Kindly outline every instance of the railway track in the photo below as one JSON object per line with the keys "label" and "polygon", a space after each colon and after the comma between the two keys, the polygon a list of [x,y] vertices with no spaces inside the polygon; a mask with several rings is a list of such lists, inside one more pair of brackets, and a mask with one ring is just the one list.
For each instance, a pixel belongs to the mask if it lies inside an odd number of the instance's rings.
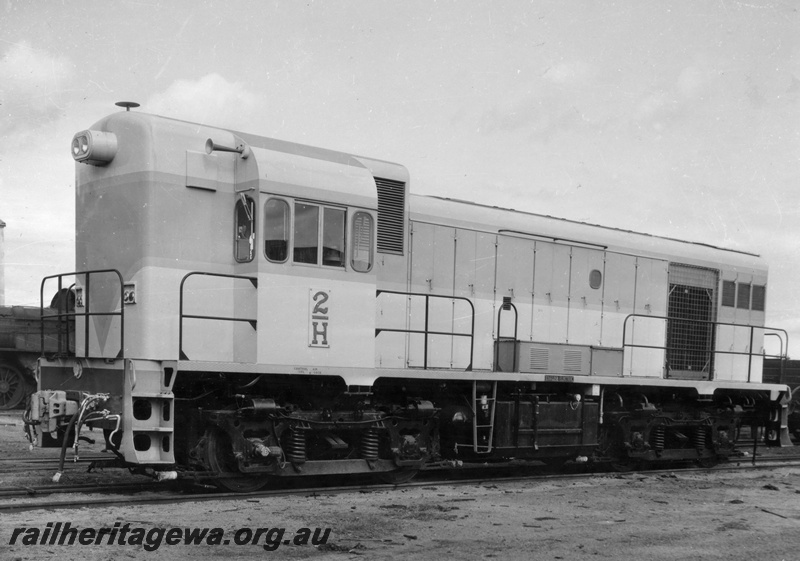
{"label": "railway track", "polygon": [[[210,490],[210,486],[194,484],[188,480],[157,483],[146,481],[138,483],[56,485],[0,489],[0,513],[19,512],[43,509],[47,510],[130,505],[137,504],[159,504],[235,500],[252,500],[281,496],[299,496],[373,492],[396,488],[396,485],[371,483],[360,481],[344,484],[318,481],[311,485],[293,485],[247,493],[218,492]],[[625,477],[637,474],[648,476],[679,473],[764,470],[800,466],[800,454],[760,457],[754,466],[747,457],[736,458],[712,468],[697,467],[691,468],[671,466],[664,469],[652,469],[621,474],[612,470],[582,469],[573,473],[554,473],[529,468],[523,472],[509,468],[466,468],[458,471],[436,469],[424,470],[411,482],[403,484],[403,488],[429,486],[433,484],[457,486],[487,484],[588,479],[592,477]],[[53,500],[50,495],[80,495]],[[497,476],[502,470],[511,471],[511,475]]]}
{"label": "railway track", "polygon": [[[59,458],[39,458],[24,457],[20,458],[5,458],[0,461],[0,474],[5,474],[18,473],[21,471],[54,471],[58,468],[59,462]],[[82,456],[77,459],[67,458],[66,463],[70,466],[74,466],[78,465],[87,467],[93,463],[99,463],[113,459],[106,455],[101,456],[95,455]]]}

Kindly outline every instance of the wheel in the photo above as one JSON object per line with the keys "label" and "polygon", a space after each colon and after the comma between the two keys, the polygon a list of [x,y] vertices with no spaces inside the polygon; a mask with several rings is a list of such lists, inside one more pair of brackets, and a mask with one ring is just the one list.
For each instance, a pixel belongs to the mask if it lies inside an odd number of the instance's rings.
{"label": "wheel", "polygon": [[639,470],[643,465],[640,460],[629,457],[626,448],[623,443],[624,439],[622,427],[612,427],[604,430],[601,439],[601,453],[609,462],[610,467],[615,471],[621,473]]}
{"label": "wheel", "polygon": [[9,410],[14,408],[21,403],[26,393],[26,381],[21,371],[17,368],[6,363],[0,363],[0,410]]}
{"label": "wheel", "polygon": [[385,483],[393,485],[401,485],[407,483],[416,476],[419,470],[410,468],[400,468],[393,471],[379,473],[378,478]]}
{"label": "wheel", "polygon": [[[207,463],[212,472],[223,473],[231,473],[238,472],[238,464],[233,454],[230,439],[225,433],[219,430],[208,430],[205,435],[206,443],[205,450]],[[220,488],[228,491],[245,493],[258,491],[269,482],[269,476],[263,475],[254,475],[248,476],[242,475],[242,477],[232,478],[218,478],[213,481]]]}

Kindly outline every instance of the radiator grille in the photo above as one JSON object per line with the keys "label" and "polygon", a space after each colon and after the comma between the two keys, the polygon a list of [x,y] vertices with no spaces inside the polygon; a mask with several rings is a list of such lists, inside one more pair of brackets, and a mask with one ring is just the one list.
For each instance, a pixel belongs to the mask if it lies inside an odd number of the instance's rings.
{"label": "radiator grille", "polygon": [[708,379],[713,369],[713,355],[715,330],[710,322],[714,321],[717,301],[716,289],[718,281],[718,272],[715,270],[676,264],[671,264],[669,270],[669,287],[667,337],[667,361],[670,373],[689,372],[696,374],[703,374],[703,378]]}
{"label": "radiator grille", "polygon": [[375,178],[378,194],[377,251],[381,253],[404,254],[405,201],[405,183],[386,179]]}

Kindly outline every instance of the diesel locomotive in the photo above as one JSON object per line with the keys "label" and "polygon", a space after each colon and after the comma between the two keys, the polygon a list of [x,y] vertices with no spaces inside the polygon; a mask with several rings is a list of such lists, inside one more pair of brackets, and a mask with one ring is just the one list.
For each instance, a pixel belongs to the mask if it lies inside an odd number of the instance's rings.
{"label": "diesel locomotive", "polygon": [[395,163],[127,110],[120,111],[75,134],[71,148],[76,164],[76,271],[44,278],[41,295],[69,291],[63,306],[42,309],[45,320],[63,324],[58,344],[38,360],[37,385],[24,417],[30,440],[40,446],[76,446],[89,428],[101,431],[114,463],[162,478],[205,476],[231,491],[254,491],[275,478],[335,474],[371,474],[399,483],[426,466],[530,460],[558,466],[569,461],[604,461],[620,467],[664,461],[716,462],[732,454],[741,427],[756,427],[768,445],[787,444],[786,409],[791,393],[786,385],[761,382],[766,339],[773,338],[785,356],[787,333],[765,326],[767,265],[754,254],[450,199],[411,195],[408,169]]}

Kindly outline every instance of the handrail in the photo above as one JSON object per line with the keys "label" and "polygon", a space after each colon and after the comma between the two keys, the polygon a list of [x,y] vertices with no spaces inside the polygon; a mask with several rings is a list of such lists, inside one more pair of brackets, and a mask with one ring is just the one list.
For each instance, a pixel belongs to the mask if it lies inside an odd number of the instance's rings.
{"label": "handrail", "polygon": [[[63,321],[69,322],[69,318],[99,316],[120,316],[120,350],[116,358],[124,359],[124,300],[123,296],[124,290],[124,283],[121,273],[115,269],[98,269],[86,271],[78,271],[47,276],[42,279],[40,286],[40,316],[41,320],[40,335],[41,356],[45,355],[45,339],[44,320],[48,318],[57,318],[59,324]],[[83,305],[85,312],[70,311],[68,307],[68,299],[64,304],[62,313],[61,301],[55,314],[45,314],[44,297],[44,290],[46,282],[51,279],[58,278],[58,289],[57,294],[61,294],[63,289],[63,277],[84,276],[85,280],[82,290],[84,299]],[[91,275],[115,274],[119,282],[120,308],[119,312],[91,312]],[[89,357],[89,348],[90,330],[89,321],[84,321],[84,357]],[[66,341],[66,349],[62,354],[62,338],[59,332],[57,342],[58,346],[56,355],[68,354],[69,350],[69,328],[67,328],[65,337]],[[77,283],[72,283],[67,290],[71,291]],[[75,308],[80,302],[76,301]]]}
{"label": "handrail", "polygon": [[[622,347],[654,349],[668,351],[693,351],[699,353],[705,353],[711,356],[715,354],[738,355],[748,356],[748,382],[750,381],[752,368],[752,358],[756,356],[764,358],[774,358],[787,359],[783,349],[788,349],[788,333],[785,329],[754,325],[712,321],[708,320],[700,320],[643,314],[629,314],[624,318],[622,337]],[[702,350],[677,347],[650,345],[627,343],[627,332],[628,320],[637,317],[676,322],[682,322],[694,324],[704,324],[712,327],[727,326],[737,328],[746,328],[750,330],[750,341],[747,352],[710,349]],[[756,329],[772,332],[763,335],[777,336],[781,342],[780,355],[753,352],[753,345],[754,333]],[[709,368],[709,375],[713,375],[713,369]],[[783,334],[783,339],[779,333]]]}
{"label": "handrail", "polygon": [[189,314],[184,314],[184,285],[188,278],[192,276],[207,276],[223,278],[240,279],[250,281],[254,288],[258,288],[258,281],[257,277],[229,274],[194,271],[186,274],[180,282],[179,295],[179,356],[181,360],[189,360],[183,351],[183,327],[184,319],[200,319],[221,321],[248,322],[255,329],[257,329],[257,319],[253,319],[230,317]]}
{"label": "handrail", "polygon": [[519,315],[516,307],[511,301],[511,297],[503,297],[503,302],[498,311],[497,318],[497,335],[494,350],[494,361],[495,369],[499,369],[500,351],[498,343],[502,340],[509,340],[508,337],[501,337],[501,320],[503,311],[514,310],[514,334],[512,340],[514,343],[514,350],[512,364],[512,372],[517,370],[518,327]]}
{"label": "handrail", "polygon": [[[428,341],[430,335],[438,335],[458,337],[470,337],[470,349],[469,364],[465,371],[471,371],[473,363],[474,345],[475,311],[474,305],[470,299],[465,297],[432,294],[378,289],[376,292],[376,298],[382,294],[392,294],[404,296],[425,297],[425,305],[424,330],[385,328],[375,328],[375,334],[376,336],[382,332],[393,332],[415,334],[424,334],[424,346],[423,369],[428,369]],[[429,314],[430,298],[437,298],[451,300],[458,300],[467,302],[471,310],[471,325],[469,333],[446,332],[434,331],[429,331]]]}

